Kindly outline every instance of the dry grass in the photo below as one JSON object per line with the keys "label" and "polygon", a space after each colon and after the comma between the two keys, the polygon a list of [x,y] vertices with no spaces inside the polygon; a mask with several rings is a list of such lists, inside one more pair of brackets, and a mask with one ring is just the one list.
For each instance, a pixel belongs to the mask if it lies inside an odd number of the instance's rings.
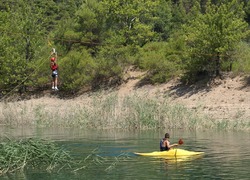
{"label": "dry grass", "polygon": [[0,123],[9,126],[19,126],[23,125],[30,126],[57,127],[75,127],[84,128],[107,129],[113,129],[117,128],[128,129],[154,129],[159,128],[182,129],[204,129],[208,128],[225,129],[248,130],[250,129],[250,124],[249,120],[239,119],[233,121],[227,120],[215,120],[206,117],[202,117],[197,113],[198,109],[194,111],[187,108],[179,104],[174,104],[167,98],[151,97],[147,94],[133,94],[122,97],[118,97],[116,93],[112,93],[104,95],[103,93],[97,93],[89,97],[82,97],[76,101],[72,100],[47,99],[42,101],[37,99],[26,101],[4,103],[0,103]]}

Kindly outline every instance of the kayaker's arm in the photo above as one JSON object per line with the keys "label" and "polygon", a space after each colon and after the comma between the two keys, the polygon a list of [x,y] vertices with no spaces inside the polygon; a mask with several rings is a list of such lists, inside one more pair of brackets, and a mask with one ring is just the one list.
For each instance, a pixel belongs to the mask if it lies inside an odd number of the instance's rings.
{"label": "kayaker's arm", "polygon": [[179,144],[175,143],[177,144],[173,144],[169,145],[169,148],[171,148],[181,145]]}
{"label": "kayaker's arm", "polygon": [[172,144],[170,146],[170,142],[168,141],[167,140],[166,145],[168,148],[169,149],[179,146],[179,144],[178,143]]}
{"label": "kayaker's arm", "polygon": [[168,144],[170,148],[178,146],[183,144],[184,143],[182,139],[179,139],[178,143],[172,144],[173,145]]}
{"label": "kayaker's arm", "polygon": [[167,137],[166,139],[165,137],[164,141],[161,141],[162,144],[161,145],[160,149],[162,149],[161,147],[163,147],[163,151],[165,150],[169,150],[170,149],[178,146],[183,144],[183,142],[181,138],[178,143],[172,144],[171,145]]}

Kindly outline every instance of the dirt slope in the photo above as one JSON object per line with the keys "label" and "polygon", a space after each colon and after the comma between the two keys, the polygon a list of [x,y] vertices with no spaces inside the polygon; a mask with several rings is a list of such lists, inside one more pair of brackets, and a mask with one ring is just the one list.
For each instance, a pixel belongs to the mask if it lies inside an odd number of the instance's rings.
{"label": "dirt slope", "polygon": [[[125,82],[116,89],[111,91],[117,91],[117,92],[120,97],[135,93],[150,96],[164,97],[169,96],[172,102],[182,104],[187,107],[194,110],[198,113],[204,114],[219,120],[220,119],[233,119],[237,118],[250,119],[250,76],[238,76],[233,78],[229,76],[224,78],[223,80],[219,79],[214,80],[213,82],[209,84],[187,86],[180,84],[178,80],[173,80],[167,83],[158,85],[140,85],[144,75],[144,72],[136,71],[132,69],[127,71]],[[86,103],[91,97],[91,93],[84,93],[81,95],[74,98],[64,99],[57,98],[57,93],[53,92],[49,89],[37,97],[24,102],[25,103],[30,103],[32,106],[43,103],[47,107],[52,108],[58,106],[58,103],[66,108],[72,103]],[[110,91],[106,91],[108,92],[103,94],[108,94]]]}
{"label": "dirt slope", "polygon": [[235,117],[240,118],[238,117],[250,119],[250,77],[244,76],[231,77],[229,76],[223,78],[225,79],[215,79],[212,83],[203,85],[197,85],[189,86],[181,85],[179,81],[171,81],[165,84],[162,84],[157,86],[147,85],[138,88],[138,84],[143,76],[143,72],[130,71],[128,81],[119,87],[118,94],[121,96],[134,92],[139,93],[143,93],[147,92],[153,96],[156,94],[169,95],[174,103],[182,104],[189,108],[196,110],[211,117],[218,119],[234,119]]}

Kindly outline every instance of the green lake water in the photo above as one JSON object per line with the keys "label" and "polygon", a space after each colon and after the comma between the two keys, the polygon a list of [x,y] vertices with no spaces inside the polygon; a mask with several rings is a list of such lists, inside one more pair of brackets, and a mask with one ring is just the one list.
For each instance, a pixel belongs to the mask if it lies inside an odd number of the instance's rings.
{"label": "green lake water", "polygon": [[1,130],[1,136],[5,135],[17,137],[38,137],[51,139],[59,143],[62,147],[71,152],[72,156],[77,159],[85,159],[91,155],[91,158],[87,159],[85,163],[86,167],[75,172],[63,170],[63,171],[49,173],[45,171],[32,170],[26,171],[22,174],[12,174],[8,176],[0,176],[0,179],[50,180],[70,180],[93,179],[104,180],[119,179],[136,179],[140,180],[151,179],[236,179],[250,179],[250,132],[223,132],[178,130],[169,132],[171,136],[170,138],[172,143],[177,142],[179,138],[183,138],[184,144],[180,148],[188,150],[205,152],[204,156],[194,159],[190,159],[186,161],[158,159],[154,158],[138,156],[134,155],[133,152],[151,152],[159,149],[159,141],[166,131],[139,131],[107,130],[103,131],[97,130],[65,129],[7,129],[5,128]]}

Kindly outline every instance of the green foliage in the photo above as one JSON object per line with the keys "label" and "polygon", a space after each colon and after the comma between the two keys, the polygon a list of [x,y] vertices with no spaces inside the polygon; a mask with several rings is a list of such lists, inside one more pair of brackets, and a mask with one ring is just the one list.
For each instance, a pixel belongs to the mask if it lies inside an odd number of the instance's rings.
{"label": "green foliage", "polygon": [[173,31],[178,30],[185,22],[186,24],[187,18],[187,13],[183,3],[183,0],[180,0],[179,3],[173,4],[172,9],[172,13],[173,11],[172,15],[173,17],[171,21],[172,22],[172,26],[171,30]]}
{"label": "green foliage", "polygon": [[232,71],[236,73],[250,73],[250,48],[249,44],[245,43],[246,42],[241,42],[237,47],[234,52],[232,56],[232,61],[234,61],[235,62],[232,67]]}
{"label": "green foliage", "polygon": [[159,2],[159,3],[156,8],[155,17],[153,25],[154,26],[153,31],[157,33],[156,35],[158,40],[160,41],[163,40],[163,41],[167,40],[170,35],[171,27],[173,24],[172,18],[173,18],[171,6],[171,1],[161,0]]}
{"label": "green foliage", "polygon": [[110,85],[114,86],[115,85],[120,85],[124,70],[130,63],[130,57],[133,52],[132,47],[130,46],[125,47],[121,46],[113,46],[109,45],[111,46],[106,46],[101,49],[97,58],[98,62],[95,77],[95,81],[93,82],[93,86],[96,87],[103,85],[105,86]]}
{"label": "green foliage", "polygon": [[36,139],[27,139],[23,140],[9,140],[1,142],[0,147],[0,175],[26,169],[27,168],[40,168],[45,169],[49,171],[66,166],[71,160],[70,155],[65,151],[60,148],[55,144],[44,140]]}
{"label": "green foliage", "polygon": [[140,67],[146,70],[148,70],[148,78],[150,79],[151,83],[161,83],[165,82],[170,79],[176,77],[180,75],[182,67],[181,66],[181,60],[182,54],[181,54],[173,48],[170,48],[175,46],[180,42],[174,41],[167,43],[149,43],[142,47],[140,52],[138,56],[138,62]]}
{"label": "green foliage", "polygon": [[69,51],[73,48],[74,49],[83,46],[85,46],[89,48],[94,52],[95,52],[96,45],[97,46],[101,45],[102,36],[103,32],[103,27],[104,17],[105,19],[104,11],[101,4],[96,1],[97,0],[94,0],[90,1],[86,1],[79,6],[78,8],[74,10],[75,12],[73,16],[73,17],[68,16],[64,18],[60,23],[59,21],[59,26],[57,30],[54,35],[55,39],[59,39],[58,43],[63,44],[66,48],[67,51]]}
{"label": "green foliage", "polygon": [[153,39],[156,34],[152,31],[153,29],[153,21],[157,19],[157,18],[153,16],[159,3],[159,1],[141,0],[130,0],[125,2],[122,0],[103,0],[102,3],[105,8],[108,15],[106,20],[107,24],[106,29],[113,31],[119,35],[123,40],[122,44],[127,45],[139,45],[141,46]]}
{"label": "green foliage", "polygon": [[220,75],[220,71],[222,70],[222,63],[231,60],[230,56],[231,52],[235,50],[236,46],[241,40],[247,36],[248,32],[247,27],[247,23],[243,20],[244,13],[242,4],[238,4],[237,0],[233,0],[226,3],[221,3],[219,6],[211,4],[209,0],[206,7],[206,14],[198,13],[194,22],[194,19],[184,26],[185,33],[185,37],[187,42],[188,47],[188,53],[190,54],[190,58],[187,62],[187,70],[189,76],[196,76],[201,73],[204,74],[204,73],[210,76],[216,75]]}
{"label": "green foliage", "polygon": [[62,84],[62,88],[66,90],[75,92],[81,88],[82,86],[91,84],[91,83],[93,79],[96,67],[96,64],[94,60],[85,49],[77,51],[72,51],[59,61],[59,77]]}
{"label": "green foliage", "polygon": [[249,25],[250,21],[250,1],[248,1],[245,7],[244,8],[244,9],[246,13],[246,17],[245,18]]}
{"label": "green foliage", "polygon": [[[51,79],[48,59],[50,50],[53,46],[59,51],[60,79],[65,90],[76,90],[86,85],[97,87],[103,85],[117,84],[121,83],[124,69],[128,66],[135,64],[149,72],[148,77],[153,83],[166,81],[171,78],[185,73],[187,79],[197,79],[201,74],[210,76],[220,75],[220,71],[231,70],[231,67],[238,68],[247,61],[233,55],[242,53],[236,46],[248,36],[249,8],[249,2],[241,0],[220,1],[202,0],[181,0],[177,1],[165,0],[93,0],[89,1],[75,0],[62,1],[46,0],[38,0],[34,1],[26,0],[18,1],[5,1],[0,4],[0,90],[3,93],[29,88],[38,88],[46,86]],[[76,59],[72,65],[69,59]],[[86,73],[74,72],[79,70]],[[241,61],[235,64],[237,60]]]}
{"label": "green foliage", "polygon": [[109,46],[105,46],[107,47],[103,47],[96,58],[91,57],[90,53],[86,49],[72,51],[59,61],[60,80],[62,84],[63,89],[75,92],[84,86],[92,86],[93,88],[97,88],[103,85],[105,86],[110,85],[115,85],[119,84],[122,78],[122,74],[124,69],[128,64],[128,59],[130,52],[130,48],[123,47],[117,48]]}
{"label": "green foliage", "polygon": [[[3,48],[2,55],[0,61],[3,66],[1,66],[0,75],[0,85],[1,89],[8,91],[24,89],[28,86],[32,86],[39,78],[38,68],[40,67],[44,59],[46,54],[42,53],[46,44],[44,38],[49,23],[46,18],[40,19],[47,13],[40,1],[33,2],[33,1],[22,0],[15,3],[6,3],[7,8],[3,11],[0,12],[3,17],[0,27],[2,35],[0,46],[2,50]],[[38,76],[34,76],[38,74]]]}

